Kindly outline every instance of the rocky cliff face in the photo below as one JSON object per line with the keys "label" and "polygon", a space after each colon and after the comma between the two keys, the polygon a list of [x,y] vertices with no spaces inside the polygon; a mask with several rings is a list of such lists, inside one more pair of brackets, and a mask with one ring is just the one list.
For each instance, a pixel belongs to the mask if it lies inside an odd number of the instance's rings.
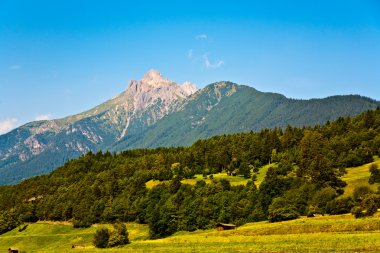
{"label": "rocky cliff face", "polygon": [[338,96],[322,99],[302,100],[288,99],[280,94],[260,92],[251,87],[239,85],[229,82],[219,82],[211,84],[198,91],[193,84],[186,82],[180,85],[163,77],[159,72],[152,70],[144,75],[141,80],[132,80],[126,90],[117,96],[90,110],[79,114],[56,120],[32,122],[0,136],[0,184],[12,184],[32,176],[49,172],[69,159],[77,157],[89,151],[96,152],[100,150],[120,151],[129,148],[138,148],[164,146],[178,146],[189,145],[199,139],[216,135],[256,130],[267,128],[292,126],[303,126],[321,124],[329,120],[331,121],[341,116],[352,116],[377,107],[380,103],[371,99],[358,96]]}
{"label": "rocky cliff face", "polygon": [[[41,171],[49,171],[56,166],[60,165],[65,160],[82,154],[91,150],[95,151],[108,148],[121,139],[128,133],[132,135],[136,132],[140,132],[170,113],[176,111],[186,98],[198,90],[196,86],[188,82],[180,85],[165,78],[156,70],[149,70],[141,80],[132,80],[124,92],[100,105],[88,111],[61,119],[45,121],[32,122],[0,137],[0,173],[5,170],[22,170],[30,167],[30,162]],[[37,159],[43,154],[49,154],[50,165],[47,165]]]}
{"label": "rocky cliff face", "polygon": [[156,70],[149,70],[141,80],[133,80],[130,82],[126,91],[115,98],[116,104],[122,107],[127,116],[124,123],[124,127],[119,138],[120,139],[124,137],[129,128],[133,128],[134,127],[133,123],[138,123],[139,128],[148,126],[156,122],[167,114],[177,110],[179,105],[190,95],[196,92],[197,90],[196,86],[188,82],[186,82],[181,86],[176,83],[165,78]]}

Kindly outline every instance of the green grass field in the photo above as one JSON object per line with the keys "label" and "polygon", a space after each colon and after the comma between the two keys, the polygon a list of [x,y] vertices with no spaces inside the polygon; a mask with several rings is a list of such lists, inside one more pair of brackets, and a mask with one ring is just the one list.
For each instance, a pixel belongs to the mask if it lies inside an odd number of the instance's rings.
{"label": "green grass field", "polygon": [[[372,218],[360,219],[355,219],[350,215],[341,215],[310,218],[301,218],[296,220],[277,223],[260,222],[247,224],[234,230],[226,231],[209,230],[190,232],[179,232],[167,238],[156,240],[148,240],[148,226],[132,223],[127,223],[131,244],[119,248],[103,249],[97,249],[92,246],[92,237],[98,225],[85,229],[73,229],[70,224],[61,223],[41,222],[29,225],[26,230],[20,232],[16,229],[0,236],[0,252],[5,252],[10,246],[17,247],[23,252],[179,252],[183,253],[192,252],[349,252],[380,251],[380,217],[376,216]],[[70,249],[73,244],[84,246],[84,249]]]}
{"label": "green grass field", "polygon": [[[224,179],[228,180],[231,184],[232,186],[241,185],[246,185],[247,183],[250,179],[247,179],[242,176],[228,176],[226,172],[221,173],[213,174],[213,178],[216,179]],[[182,183],[186,184],[195,185],[197,181],[203,180],[207,183],[211,183],[211,180],[208,175],[207,179],[204,179],[202,174],[197,174],[191,179],[185,179],[181,181]],[[269,167],[273,166],[277,166],[274,164],[270,165],[266,165],[260,168],[260,169],[257,175],[257,179],[255,182],[256,186],[259,186],[264,179]],[[150,189],[159,184],[163,183],[158,180],[151,180],[146,183],[146,187]]]}
{"label": "green grass field", "polygon": [[[176,252],[180,253],[195,252],[323,252],[380,252],[380,212],[372,218],[355,219],[351,214],[310,218],[301,218],[296,220],[276,223],[260,222],[247,224],[230,231],[218,231],[214,229],[210,230],[190,232],[179,232],[167,238],[156,240],[149,240],[149,233],[147,225],[132,223],[127,223],[131,244],[120,248],[104,249],[96,249],[92,244],[92,239],[97,227],[104,226],[111,228],[111,225],[95,225],[90,228],[82,229],[74,229],[70,223],[50,222],[40,222],[30,225],[20,233],[17,228],[0,236],[0,252],[7,252],[8,247],[17,247],[22,252],[137,252]],[[343,178],[348,184],[345,189],[345,195],[351,195],[355,186],[368,185],[375,190],[379,184],[369,185],[368,180],[370,163],[362,166],[347,169],[347,173]],[[246,184],[249,180],[239,176],[231,177],[225,173],[213,174],[216,179],[224,178],[230,181],[232,185]],[[263,180],[270,165],[261,168],[255,184],[259,185]],[[202,175],[196,175],[195,179],[186,179],[181,182],[189,184],[195,184],[197,180],[203,179]],[[149,181],[146,187],[152,187],[160,183],[159,181]],[[81,249],[72,249],[71,245],[79,245],[85,247]],[[380,160],[377,156],[374,163],[380,164]],[[208,178],[207,183],[212,182]]]}
{"label": "green grass field", "polygon": [[[247,179],[241,176],[228,176],[227,173],[219,173],[217,174],[213,174],[214,179],[227,179],[233,186],[238,185],[246,185],[249,179]],[[203,180],[207,183],[211,183],[211,180],[208,176],[206,180],[202,177],[204,176],[200,174],[196,174],[193,179],[185,179],[180,181],[184,184],[195,185],[197,181]],[[146,187],[150,189],[157,185],[158,185],[163,182],[156,180],[151,180],[146,183]]]}
{"label": "green grass field", "polygon": [[347,185],[344,190],[345,190],[344,196],[345,195],[352,195],[353,191],[354,191],[355,187],[362,186],[369,186],[372,190],[377,191],[377,187],[380,185],[378,184],[369,185],[368,180],[370,175],[369,168],[371,164],[378,164],[380,168],[380,161],[379,157],[375,157],[374,160],[376,160],[372,163],[367,164],[360,166],[346,169],[347,173],[342,178],[347,184]]}
{"label": "green grass field", "polygon": [[[28,227],[20,233],[17,228],[0,236],[0,252],[7,252],[8,247],[14,247],[18,248],[23,252],[67,252],[71,250],[72,245],[78,245],[85,246],[86,250],[93,248],[92,243],[92,239],[98,226],[105,226],[112,229],[112,225],[94,225],[90,228],[73,228],[72,224],[59,222],[39,222],[32,224],[28,224]],[[149,239],[148,226],[135,223],[127,223],[130,241],[136,241]]]}

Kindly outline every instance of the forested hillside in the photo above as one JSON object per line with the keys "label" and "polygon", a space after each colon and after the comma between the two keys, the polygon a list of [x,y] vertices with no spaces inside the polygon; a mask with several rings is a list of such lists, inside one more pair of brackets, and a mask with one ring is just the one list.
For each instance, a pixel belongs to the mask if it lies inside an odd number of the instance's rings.
{"label": "forested hillside", "polygon": [[[379,205],[379,194],[368,190],[355,191],[353,196],[342,196],[345,184],[341,179],[346,167],[356,166],[373,161],[373,156],[380,155],[380,108],[373,111],[368,111],[354,118],[348,117],[329,122],[322,126],[298,128],[289,126],[284,130],[278,128],[246,133],[218,136],[204,140],[200,140],[189,147],[127,150],[117,154],[99,152],[95,153],[90,152],[77,159],[68,162],[48,175],[37,176],[13,186],[1,186],[0,193],[0,232],[8,231],[22,222],[31,222],[39,220],[72,220],[77,228],[99,222],[132,221],[149,224],[151,238],[165,237],[179,230],[193,230],[214,227],[217,222],[233,223],[240,225],[250,221],[269,220],[273,222],[316,213],[340,214],[354,210],[356,216],[371,215]],[[193,185],[181,183],[181,179],[192,178],[196,173],[212,179],[212,175],[224,171],[229,174],[251,178],[246,186],[231,186],[228,180],[213,179],[209,184],[202,180]],[[260,168],[268,163],[272,164],[263,182],[257,188],[255,181]],[[146,185],[152,178],[163,182],[149,190]],[[378,168],[371,168],[376,182]]]}
{"label": "forested hillside", "polygon": [[276,127],[284,129],[289,125],[298,127],[319,125],[335,120],[339,117],[355,116],[365,111],[374,109],[380,105],[378,101],[357,95],[336,96],[320,99],[300,100],[287,98],[280,94],[259,91],[251,87],[223,81],[211,84],[200,90],[187,83],[181,86],[164,78],[157,71],[150,71],[139,81],[131,81],[126,91],[98,106],[88,111],[62,119],[32,122],[0,136],[0,185],[13,184],[36,175],[45,174],[62,165],[69,159],[76,158],[90,151],[94,153],[107,150],[119,152],[130,148],[144,148],[190,146],[196,141],[218,135],[254,131]]}
{"label": "forested hillside", "polygon": [[251,87],[230,82],[217,82],[207,86],[190,97],[178,111],[168,115],[139,133],[128,133],[110,149],[120,151],[127,148],[183,146],[189,146],[199,139],[209,138],[216,135],[237,133],[251,131],[259,131],[266,128],[280,128],[285,129],[287,125],[299,127],[307,126],[322,125],[328,121],[335,121],[338,117],[355,116],[365,111],[375,109],[380,103],[374,100],[356,95],[340,96],[334,96],[321,99],[312,99],[308,100],[290,99],[281,94],[259,91]]}

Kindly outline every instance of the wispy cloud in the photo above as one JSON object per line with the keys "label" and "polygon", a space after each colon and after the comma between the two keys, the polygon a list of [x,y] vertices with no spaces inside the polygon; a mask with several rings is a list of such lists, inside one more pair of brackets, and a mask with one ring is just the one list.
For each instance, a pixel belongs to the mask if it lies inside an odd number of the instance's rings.
{"label": "wispy cloud", "polygon": [[22,66],[17,64],[15,64],[10,66],[9,65],[9,70],[18,70],[22,68]]}
{"label": "wispy cloud", "polygon": [[224,65],[224,61],[220,59],[210,59],[209,54],[211,53],[204,49],[207,43],[208,45],[209,39],[207,34],[199,34],[194,37],[197,41],[198,39],[197,46],[198,46],[196,51],[192,48],[187,51],[187,57],[194,65],[194,63],[201,64],[204,68],[209,69],[214,69],[219,68]]}
{"label": "wispy cloud", "polygon": [[209,69],[212,68],[217,68],[221,67],[224,63],[224,61],[222,60],[217,60],[213,62],[211,62],[207,54],[204,54],[203,57],[203,62],[205,67]]}
{"label": "wispy cloud", "polygon": [[37,121],[43,120],[47,120],[51,119],[52,115],[50,114],[43,114],[38,116],[34,119]]}
{"label": "wispy cloud", "polygon": [[195,39],[200,40],[205,40],[209,37],[205,34],[199,34],[195,36]]}
{"label": "wispy cloud", "polygon": [[0,121],[0,134],[3,134],[8,132],[14,128],[15,128],[16,125],[18,121],[16,118],[7,118],[7,119]]}

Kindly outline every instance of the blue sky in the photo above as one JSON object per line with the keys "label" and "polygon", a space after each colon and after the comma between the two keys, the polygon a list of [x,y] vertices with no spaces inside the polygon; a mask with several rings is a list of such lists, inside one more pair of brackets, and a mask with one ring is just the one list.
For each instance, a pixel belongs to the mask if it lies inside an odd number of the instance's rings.
{"label": "blue sky", "polygon": [[0,0],[0,134],[24,123],[38,119],[58,118],[84,111],[122,92],[127,87],[129,79],[140,79],[148,69],[157,69],[165,76],[179,83],[189,81],[201,88],[215,81],[226,80],[248,85],[260,90],[280,93],[293,98],[303,98],[324,97],[337,94],[359,94],[380,100],[380,1],[361,0],[355,1],[238,1],[94,1],[76,0],[54,1]]}

